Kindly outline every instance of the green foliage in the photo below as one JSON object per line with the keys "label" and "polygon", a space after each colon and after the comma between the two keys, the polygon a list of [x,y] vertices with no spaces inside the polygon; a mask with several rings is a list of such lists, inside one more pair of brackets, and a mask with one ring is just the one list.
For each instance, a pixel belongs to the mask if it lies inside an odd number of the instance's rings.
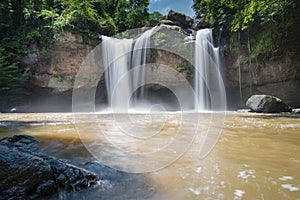
{"label": "green foliage", "polygon": [[291,32],[296,30],[298,32],[294,27],[299,26],[299,2],[296,0],[237,0],[194,0],[194,4],[193,7],[198,16],[205,14],[205,21],[213,25],[222,25],[225,33],[227,42],[232,53],[238,53],[243,49],[247,51],[251,64],[251,59],[261,57],[265,58],[274,56],[279,53],[285,51],[284,46],[291,40],[289,36]]}
{"label": "green foliage", "polygon": [[2,96],[2,98],[10,99],[11,96],[20,93],[21,88],[22,88],[24,83],[27,81],[29,74],[29,69],[27,68],[23,69],[19,67],[19,63],[15,62],[11,62],[9,57],[5,54],[5,49],[0,47],[0,93]]}
{"label": "green foliage", "polygon": [[205,14],[207,22],[211,24],[221,24],[225,23],[229,26],[231,31],[245,30],[251,26],[254,21],[258,21],[261,25],[269,22],[275,22],[281,17],[285,15],[288,9],[295,6],[295,0],[237,0],[239,1],[231,0],[194,0],[194,4],[193,7],[198,16]]}
{"label": "green foliage", "polygon": [[53,70],[57,72],[58,71],[58,67],[59,61],[56,59],[54,59],[52,60]]}
{"label": "green foliage", "polygon": [[10,0],[5,0],[0,2],[0,91],[1,99],[11,100],[15,99],[14,96],[21,93],[25,83],[29,78],[30,73],[28,67],[21,63],[23,57],[32,52],[32,50],[28,47],[42,44],[46,40],[49,38],[48,32],[40,27],[43,23],[38,17],[34,9],[40,9],[45,5],[37,0],[28,1]]}
{"label": "green foliage", "polygon": [[50,8],[41,10],[39,16],[43,17],[45,20],[49,20],[49,24],[47,26],[55,32],[59,32],[65,29],[77,30],[80,32],[86,32],[86,30],[97,32],[107,35],[111,35],[130,29],[140,27],[146,24],[148,17],[148,10],[149,0],[75,0],[66,0],[62,1],[56,1],[55,6]]}
{"label": "green foliage", "polygon": [[186,72],[188,77],[189,78],[193,78],[194,74],[194,70],[195,70],[194,66],[186,60],[184,59],[183,59],[179,66],[175,67],[175,70],[179,72]]}
{"label": "green foliage", "polygon": [[[52,55],[52,45],[54,41],[55,34],[66,30],[73,32],[80,33],[85,38],[98,33],[106,35],[112,35],[124,30],[140,27],[146,24],[148,20],[148,10],[149,0],[2,0],[0,3],[0,95],[17,94],[21,92],[25,82],[29,79],[31,73],[35,73],[33,67],[25,65],[22,61],[28,55],[34,53],[41,60],[49,60]],[[54,62],[54,66],[58,65]]]}
{"label": "green foliage", "polygon": [[154,11],[154,12],[149,14],[149,20],[155,20],[159,21],[163,16],[160,12],[156,11]]}

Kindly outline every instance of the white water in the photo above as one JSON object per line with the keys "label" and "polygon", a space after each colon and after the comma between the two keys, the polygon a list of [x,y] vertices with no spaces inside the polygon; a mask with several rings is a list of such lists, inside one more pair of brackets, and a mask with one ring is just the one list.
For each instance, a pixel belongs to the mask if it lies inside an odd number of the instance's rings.
{"label": "white water", "polygon": [[[107,67],[105,74],[105,78],[107,91],[108,101],[109,107],[115,112],[124,112],[128,111],[129,106],[131,97],[136,90],[141,86],[140,93],[135,96],[135,99],[143,99],[144,93],[143,85],[145,77],[145,66],[147,62],[147,50],[150,46],[150,39],[153,29],[150,29],[142,34],[140,37],[135,40],[131,39],[119,39],[102,36],[102,54],[104,62],[104,66]],[[130,70],[135,67],[135,70]]]}
{"label": "white water", "polygon": [[196,111],[212,110],[212,100],[213,92],[223,92],[223,89],[221,87],[221,76],[219,76],[220,61],[219,54],[219,48],[215,48],[213,44],[212,29],[202,29],[197,31],[195,45],[195,76],[194,81],[195,87],[195,103],[194,107]]}
{"label": "white water", "polygon": [[[105,73],[105,79],[106,83],[109,107],[114,112],[128,112],[129,108],[133,109],[130,105],[130,100],[133,99],[133,107],[136,105],[136,101],[146,101],[145,91],[143,85],[145,82],[145,68],[147,63],[148,49],[150,46],[150,39],[155,27],[145,32],[135,40],[131,39],[118,39],[103,36],[102,46],[103,58],[105,67],[108,67]],[[222,81],[219,72],[220,65],[219,56],[219,49],[214,47],[213,43],[212,30],[210,29],[203,29],[198,31],[197,31],[195,43],[195,64],[194,87],[195,92],[194,109],[197,111],[202,111],[213,110],[215,107],[222,99],[214,96],[222,97],[223,96],[215,93],[225,92],[221,85]],[[140,92],[134,92],[138,90]]]}
{"label": "white water", "polygon": [[150,38],[153,32],[154,28],[149,30],[148,30],[142,34],[139,38],[136,39],[133,50],[132,61],[132,67],[138,67],[133,71],[132,82],[132,88],[133,92],[141,86],[140,93],[136,93],[135,98],[136,99],[143,99],[144,97],[144,90],[143,83],[145,83],[145,66],[147,63],[147,56],[148,48],[150,48]]}
{"label": "white water", "polygon": [[130,53],[132,47],[133,41],[132,39],[119,39],[107,37],[102,37],[103,58],[104,64],[107,69],[105,73],[106,86],[109,106],[114,109],[115,112],[122,112],[127,110],[129,104],[128,102],[130,98],[130,81],[128,76],[126,76],[129,69],[130,60],[130,56],[129,51]]}

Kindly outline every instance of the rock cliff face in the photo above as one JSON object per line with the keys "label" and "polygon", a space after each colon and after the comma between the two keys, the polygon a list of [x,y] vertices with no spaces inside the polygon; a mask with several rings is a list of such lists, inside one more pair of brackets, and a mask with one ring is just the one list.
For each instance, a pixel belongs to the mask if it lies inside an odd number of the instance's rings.
{"label": "rock cliff face", "polygon": [[54,46],[54,54],[51,59],[49,63],[44,63],[44,65],[37,70],[37,73],[34,77],[35,80],[34,83],[38,87],[51,89],[53,93],[60,93],[68,91],[72,89],[74,82],[75,76],[81,64],[87,55],[92,49],[92,46],[84,45],[82,39],[79,35],[75,35],[69,32],[65,32],[57,36],[57,40]]}
{"label": "rock cliff face", "polygon": [[300,89],[300,54],[299,54],[292,57],[288,55],[283,55],[279,58],[272,60],[257,61],[253,60],[250,64],[246,56],[242,54],[235,56],[224,56],[224,75],[226,82],[228,97],[232,107],[237,108],[235,107],[243,106],[248,97],[254,94],[266,94],[274,96],[277,96],[289,104],[293,107],[300,107],[300,100],[298,92]]}
{"label": "rock cliff face", "polygon": [[[14,110],[17,112],[31,112],[58,111],[71,111],[72,99],[72,91],[76,75],[82,63],[86,57],[94,47],[88,45],[84,45],[81,36],[76,35],[68,32],[62,34],[57,36],[57,40],[54,46],[54,52],[51,59],[42,62],[37,59],[31,61],[36,63],[28,63],[35,67],[32,79],[32,84],[28,89],[28,96],[23,99],[22,106],[17,106]],[[154,77],[155,81],[169,85],[172,83],[179,87],[185,77],[188,81],[192,81],[186,62],[181,56],[161,49],[153,51],[152,63],[158,64],[146,70],[146,76]],[[187,46],[184,42],[184,38],[188,36],[191,31],[192,19],[188,18],[181,14],[172,13],[168,15],[168,20],[173,19],[179,19],[179,22],[172,22],[171,26],[160,22],[161,32],[157,38],[158,46],[163,46],[163,49],[167,49],[172,47],[165,47],[160,41],[169,41],[170,37],[177,45],[180,44],[184,50]],[[147,89],[155,91],[154,94],[166,94],[166,88],[158,85],[148,85]],[[98,102],[106,103],[106,92],[97,92],[101,95],[96,97]],[[170,67],[176,72],[180,72],[183,76],[180,78],[169,73],[167,69],[162,65]],[[171,31],[174,32],[178,32],[180,42],[173,38],[167,33]],[[105,90],[105,84],[102,78],[98,86],[99,90]],[[9,112],[14,106],[4,111]],[[179,25],[180,25],[184,26],[183,30]]]}
{"label": "rock cliff face", "polygon": [[[223,77],[227,92],[229,108],[234,109],[244,106],[247,99],[253,94],[265,94],[277,96],[289,104],[294,107],[300,107],[300,98],[296,91],[300,91],[300,54],[292,56],[288,55],[283,55],[279,58],[271,60],[255,60],[249,61],[245,53],[239,51],[238,55],[226,55],[223,58]],[[48,102],[44,107],[51,109],[47,111],[52,111],[52,108],[59,106],[64,108],[60,111],[71,111],[71,94],[76,74],[82,62],[88,54],[93,48],[92,46],[84,45],[81,37],[67,32],[60,35],[55,45],[54,55],[49,62],[45,62],[37,67],[35,75],[33,77],[33,82],[34,88],[29,90],[33,97],[27,102],[35,101],[37,96],[46,97]],[[159,63],[173,68],[180,73],[192,84],[193,78],[191,67],[179,56],[162,50],[157,50],[152,58],[152,63],[158,64],[157,66],[147,70],[147,76],[160,75],[156,77],[161,81],[173,82],[179,86],[181,80],[174,76],[166,73],[164,69],[159,67]],[[189,36],[196,29],[193,24],[193,20],[181,14],[171,12],[161,20],[158,25],[164,28],[180,32],[185,34],[186,38],[182,39],[182,48],[187,48],[183,44]],[[169,41],[168,35],[163,32],[156,38],[158,42]],[[103,80],[98,88],[105,88]],[[105,101],[106,96],[100,97],[101,101]],[[155,88],[156,92],[159,89],[156,84]]]}

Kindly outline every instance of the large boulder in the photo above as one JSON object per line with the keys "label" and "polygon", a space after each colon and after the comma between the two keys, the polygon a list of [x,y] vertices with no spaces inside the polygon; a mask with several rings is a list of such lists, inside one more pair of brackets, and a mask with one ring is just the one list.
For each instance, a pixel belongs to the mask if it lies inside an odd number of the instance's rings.
{"label": "large boulder", "polygon": [[149,20],[149,22],[144,26],[147,27],[154,27],[158,25],[159,23],[159,21],[157,20],[151,19],[153,20]]}
{"label": "large boulder", "polygon": [[276,97],[268,95],[253,95],[247,100],[246,105],[247,107],[251,109],[251,111],[257,112],[268,113],[274,113],[287,112],[291,112],[292,110],[292,108],[280,99]]}
{"label": "large boulder", "polygon": [[192,28],[194,23],[193,19],[191,17],[187,16],[186,15],[181,13],[175,12],[171,10],[167,15],[162,18],[162,20],[167,20],[174,21],[172,22],[179,26],[183,28]]}
{"label": "large boulder", "polygon": [[104,184],[98,180],[100,180],[100,178],[92,172],[86,170],[75,166],[66,161],[42,154],[38,150],[38,142],[33,137],[25,135],[17,135],[12,137],[4,138],[0,141],[0,199],[33,199],[49,195],[57,191],[77,191],[98,184]]}
{"label": "large boulder", "polygon": [[46,195],[49,195],[55,191],[57,191],[57,186],[54,180],[51,168],[44,160],[30,154],[16,150],[11,149],[8,147],[1,145],[0,146],[0,199],[6,199],[15,198],[19,199],[23,198],[27,198],[31,199]]}

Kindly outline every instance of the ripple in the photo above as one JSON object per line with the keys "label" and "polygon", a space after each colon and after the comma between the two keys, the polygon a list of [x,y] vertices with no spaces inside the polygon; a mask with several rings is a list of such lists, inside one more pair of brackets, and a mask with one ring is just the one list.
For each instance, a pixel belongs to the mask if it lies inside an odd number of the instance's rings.
{"label": "ripple", "polygon": [[244,179],[245,179],[246,183],[247,182],[249,177],[252,178],[256,178],[255,173],[255,171],[250,169],[251,170],[248,170],[240,171],[237,177]]}
{"label": "ripple", "polygon": [[193,189],[195,188],[189,188],[190,191],[196,195],[200,195],[201,193],[201,189],[199,188]]}
{"label": "ripple", "polygon": [[201,173],[202,169],[202,167],[199,167],[196,169],[196,173]]}
{"label": "ripple", "polygon": [[284,184],[280,185],[283,186],[281,187],[289,190],[293,192],[294,191],[299,191],[299,187],[294,186],[291,184]]}
{"label": "ripple", "polygon": [[283,176],[278,179],[284,181],[288,180],[292,180],[295,179],[291,176]]}
{"label": "ripple", "polygon": [[245,191],[238,189],[236,189],[234,193],[235,197],[234,199],[242,199],[242,198],[245,193]]}

